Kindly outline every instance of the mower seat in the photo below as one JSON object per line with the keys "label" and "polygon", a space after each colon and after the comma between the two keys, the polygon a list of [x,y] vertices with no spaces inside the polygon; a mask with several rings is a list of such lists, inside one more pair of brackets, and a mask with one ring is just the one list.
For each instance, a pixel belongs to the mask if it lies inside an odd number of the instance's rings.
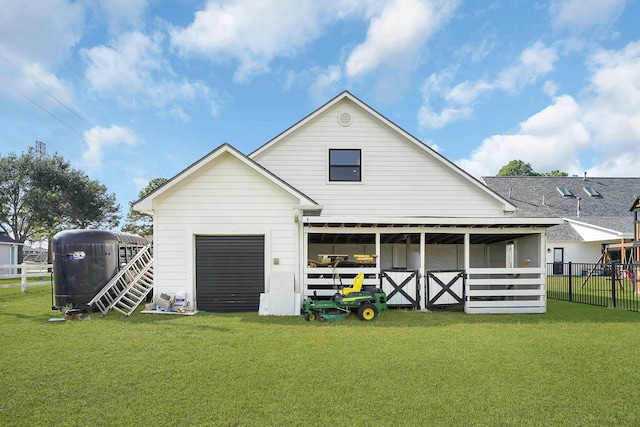
{"label": "mower seat", "polygon": [[359,272],[357,276],[354,279],[351,287],[347,287],[339,290],[340,295],[345,296],[346,296],[352,293],[356,293],[361,291],[364,279],[364,274],[363,272]]}

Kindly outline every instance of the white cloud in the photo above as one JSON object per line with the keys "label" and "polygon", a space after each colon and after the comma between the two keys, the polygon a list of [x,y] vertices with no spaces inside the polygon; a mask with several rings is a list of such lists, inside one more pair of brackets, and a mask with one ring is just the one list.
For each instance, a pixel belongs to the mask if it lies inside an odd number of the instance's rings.
{"label": "white cloud", "polygon": [[115,98],[122,106],[135,107],[138,103],[162,108],[175,102],[192,101],[198,97],[208,97],[209,89],[204,84],[177,78],[167,61],[163,58],[162,37],[157,34],[150,37],[138,31],[125,34],[113,42],[112,46],[101,45],[83,51],[87,67],[85,75],[91,87],[91,91],[104,98]]}
{"label": "white cloud", "polygon": [[594,135],[598,150],[598,161],[589,174],[624,175],[637,175],[640,170],[640,41],[629,44],[620,51],[610,51],[602,50],[594,54],[591,62],[592,74],[588,91],[593,96],[584,102],[585,120]]}
{"label": "white cloud", "polygon": [[590,30],[594,28],[610,25],[621,14],[624,9],[626,0],[552,0],[550,7],[552,22],[556,28],[568,29],[579,33]]}
{"label": "white cloud", "polygon": [[[517,93],[525,87],[534,83],[542,77],[552,71],[558,56],[555,48],[547,47],[542,42],[537,42],[530,47],[524,49],[516,62],[500,71],[494,79],[484,77],[475,81],[466,81],[457,84],[452,87],[450,85],[455,73],[453,69],[446,70],[440,74],[433,74],[426,79],[422,88],[424,102],[418,113],[418,119],[420,126],[428,128],[442,128],[453,122],[469,118],[473,115],[473,105],[480,96],[497,90],[513,94]],[[433,102],[434,98],[442,98],[444,105],[439,112],[434,111]]]}
{"label": "white cloud", "polygon": [[137,145],[139,140],[135,133],[129,129],[115,125],[108,128],[97,126],[83,133],[84,140],[87,144],[87,148],[83,152],[82,157],[87,166],[97,168],[102,167],[102,159],[104,150],[108,147],[120,145],[133,146]]}
{"label": "white cloud", "polygon": [[450,107],[444,108],[439,112],[435,112],[427,105],[423,105],[418,112],[418,119],[421,126],[433,129],[440,129],[451,123],[469,118],[473,112],[472,108],[468,107],[454,108]]}
{"label": "white cloud", "polygon": [[461,0],[365,0],[357,2],[350,0],[336,0],[328,2],[312,0],[231,0],[224,2],[209,1],[202,10],[196,13],[193,21],[187,27],[176,27],[170,32],[172,45],[185,55],[200,55],[217,62],[232,61],[238,64],[234,76],[236,82],[246,83],[255,75],[268,72],[270,64],[274,59],[281,57],[292,57],[324,35],[326,28],[342,20],[352,19],[370,24],[365,40],[354,48],[346,61],[343,75],[354,77],[370,72],[379,67],[406,67],[415,66],[421,48],[432,33],[451,17]]}
{"label": "white cloud", "polygon": [[516,93],[523,87],[537,81],[540,77],[545,75],[552,71],[554,64],[558,58],[557,52],[554,48],[546,47],[542,42],[536,42],[534,45],[524,50],[521,54],[518,62],[514,65],[500,72],[494,84],[497,87],[511,93]]}
{"label": "white cloud", "polygon": [[23,96],[47,111],[53,111],[62,109],[71,110],[73,114],[78,115],[73,109],[74,98],[72,85],[62,80],[42,67],[42,65],[36,62],[29,62],[21,64],[21,68],[16,68],[18,64],[3,62],[0,57],[0,86],[19,99]]}
{"label": "white cloud", "polygon": [[[586,169],[591,176],[637,176],[640,169],[640,41],[629,44],[621,50],[600,50],[593,54],[589,64],[592,72],[588,87],[584,90],[585,98],[579,103],[573,98],[567,95],[556,97],[554,103],[520,124],[519,131],[511,135],[495,135],[484,140],[468,159],[462,159],[456,162],[475,176],[493,175],[505,164],[514,159],[520,159],[531,164],[534,170],[544,172],[556,169],[567,171],[571,174],[580,174]],[[588,163],[581,165],[580,158]]]}
{"label": "white cloud", "polygon": [[271,60],[278,56],[290,56],[321,34],[323,21],[324,2],[310,0],[246,1],[233,0],[221,4],[210,0],[203,10],[197,12],[193,22],[185,28],[174,28],[171,32],[171,43],[186,54],[202,54],[214,60],[221,58],[233,58],[240,63],[234,77],[236,81],[245,82],[252,76],[266,71]]}
{"label": "white cloud", "polygon": [[366,39],[363,43],[355,47],[345,65],[346,72],[351,78],[371,71],[384,64],[404,64],[408,62],[416,63],[419,51],[432,33],[451,17],[460,2],[452,1],[392,0],[382,11],[380,15],[371,19]]}
{"label": "white cloud", "polygon": [[150,182],[150,179],[146,178],[134,178],[133,181],[134,184],[137,189],[141,190],[147,187],[147,186]]}
{"label": "white cloud", "polygon": [[555,82],[548,80],[544,82],[543,88],[543,92],[550,97],[555,97],[558,91],[558,86]]}
{"label": "white cloud", "polygon": [[0,51],[11,59],[22,63],[29,62],[38,62],[41,66],[46,68],[67,56],[71,47],[75,45],[81,37],[84,24],[84,10],[81,2],[70,2],[63,0],[32,0],[28,1],[0,0]]}
{"label": "white cloud", "polygon": [[124,28],[137,28],[142,25],[142,18],[150,0],[110,0],[108,1],[97,2],[93,5],[98,9],[98,14],[106,19],[107,25],[112,33],[120,31]]}
{"label": "white cloud", "polygon": [[84,22],[84,9],[80,3],[61,0],[36,0],[25,2],[20,2],[9,0],[0,0],[0,52],[4,58],[0,58],[0,90],[17,97],[25,96],[33,102],[48,110],[61,107],[61,103],[70,106],[73,101],[73,91],[71,85],[58,78],[50,69],[67,58],[71,50],[81,38]]}
{"label": "white cloud", "polygon": [[521,124],[518,133],[510,135],[495,135],[484,140],[480,146],[473,151],[469,159],[462,159],[455,162],[474,176],[495,175],[502,166],[515,159],[520,159],[531,164],[534,170],[541,172],[545,172],[557,169],[573,173],[580,173],[583,169],[579,160],[579,153],[590,146],[592,142],[589,132],[582,121],[582,112],[580,106],[572,97],[565,95],[556,98],[553,104],[529,118]]}
{"label": "white cloud", "polygon": [[455,86],[444,94],[445,99],[447,102],[459,105],[470,105],[481,95],[492,90],[497,86],[495,84],[484,80],[479,80],[474,82],[466,81]]}
{"label": "white cloud", "polygon": [[336,93],[336,85],[342,76],[341,67],[333,65],[321,70],[316,70],[317,74],[316,80],[312,85],[310,91],[314,99],[318,102],[325,100],[329,97],[330,93]]}

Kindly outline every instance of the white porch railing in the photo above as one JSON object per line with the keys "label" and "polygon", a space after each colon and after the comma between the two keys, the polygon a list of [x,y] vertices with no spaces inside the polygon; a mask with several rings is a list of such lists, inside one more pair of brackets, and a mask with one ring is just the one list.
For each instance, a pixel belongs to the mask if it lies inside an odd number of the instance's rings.
{"label": "white porch railing", "polygon": [[[5,279],[16,279],[20,278],[20,284],[23,292],[26,292],[27,282],[27,277],[45,277],[51,274],[52,264],[4,264],[0,265],[0,278]],[[21,273],[17,273],[19,269]]]}
{"label": "white porch railing", "polygon": [[375,265],[371,267],[345,267],[341,268],[323,267],[306,267],[304,270],[304,282],[303,291],[304,297],[311,296],[315,294],[319,296],[333,296],[341,286],[351,286],[353,279],[359,272],[364,272],[365,278],[363,284],[364,287],[380,287],[379,270]]}
{"label": "white porch railing", "polygon": [[[464,272],[466,275],[464,308],[466,313],[472,314],[481,313],[546,313],[546,296],[545,267],[529,267],[527,268],[471,268]],[[304,269],[304,280],[303,293],[305,297],[315,294],[319,296],[331,296],[342,286],[349,286],[354,276],[361,270],[365,275],[364,287],[380,287],[380,272],[376,266],[371,267],[350,268],[308,267]],[[421,282],[421,293],[424,292],[425,281]]]}
{"label": "white porch railing", "polygon": [[465,313],[546,313],[546,294],[545,271],[544,267],[533,267],[531,268],[469,268],[467,272]]}

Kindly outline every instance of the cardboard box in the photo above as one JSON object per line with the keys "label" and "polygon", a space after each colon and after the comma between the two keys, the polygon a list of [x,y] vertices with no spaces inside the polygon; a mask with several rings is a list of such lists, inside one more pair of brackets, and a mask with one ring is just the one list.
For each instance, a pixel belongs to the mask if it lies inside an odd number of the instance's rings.
{"label": "cardboard box", "polygon": [[152,303],[154,302],[145,304],[145,310],[147,311],[151,311],[156,309],[156,303]]}
{"label": "cardboard box", "polygon": [[156,303],[158,307],[164,311],[171,311],[171,306],[172,306],[171,302],[167,300],[159,297]]}

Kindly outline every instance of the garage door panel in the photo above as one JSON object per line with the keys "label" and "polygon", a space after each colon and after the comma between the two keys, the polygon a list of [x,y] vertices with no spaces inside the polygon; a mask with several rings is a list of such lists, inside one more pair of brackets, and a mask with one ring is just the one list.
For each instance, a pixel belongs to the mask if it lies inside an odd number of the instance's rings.
{"label": "garage door panel", "polygon": [[264,236],[196,236],[196,292],[198,309],[203,311],[222,312],[257,311],[259,307],[259,301],[260,293],[264,292]]}

